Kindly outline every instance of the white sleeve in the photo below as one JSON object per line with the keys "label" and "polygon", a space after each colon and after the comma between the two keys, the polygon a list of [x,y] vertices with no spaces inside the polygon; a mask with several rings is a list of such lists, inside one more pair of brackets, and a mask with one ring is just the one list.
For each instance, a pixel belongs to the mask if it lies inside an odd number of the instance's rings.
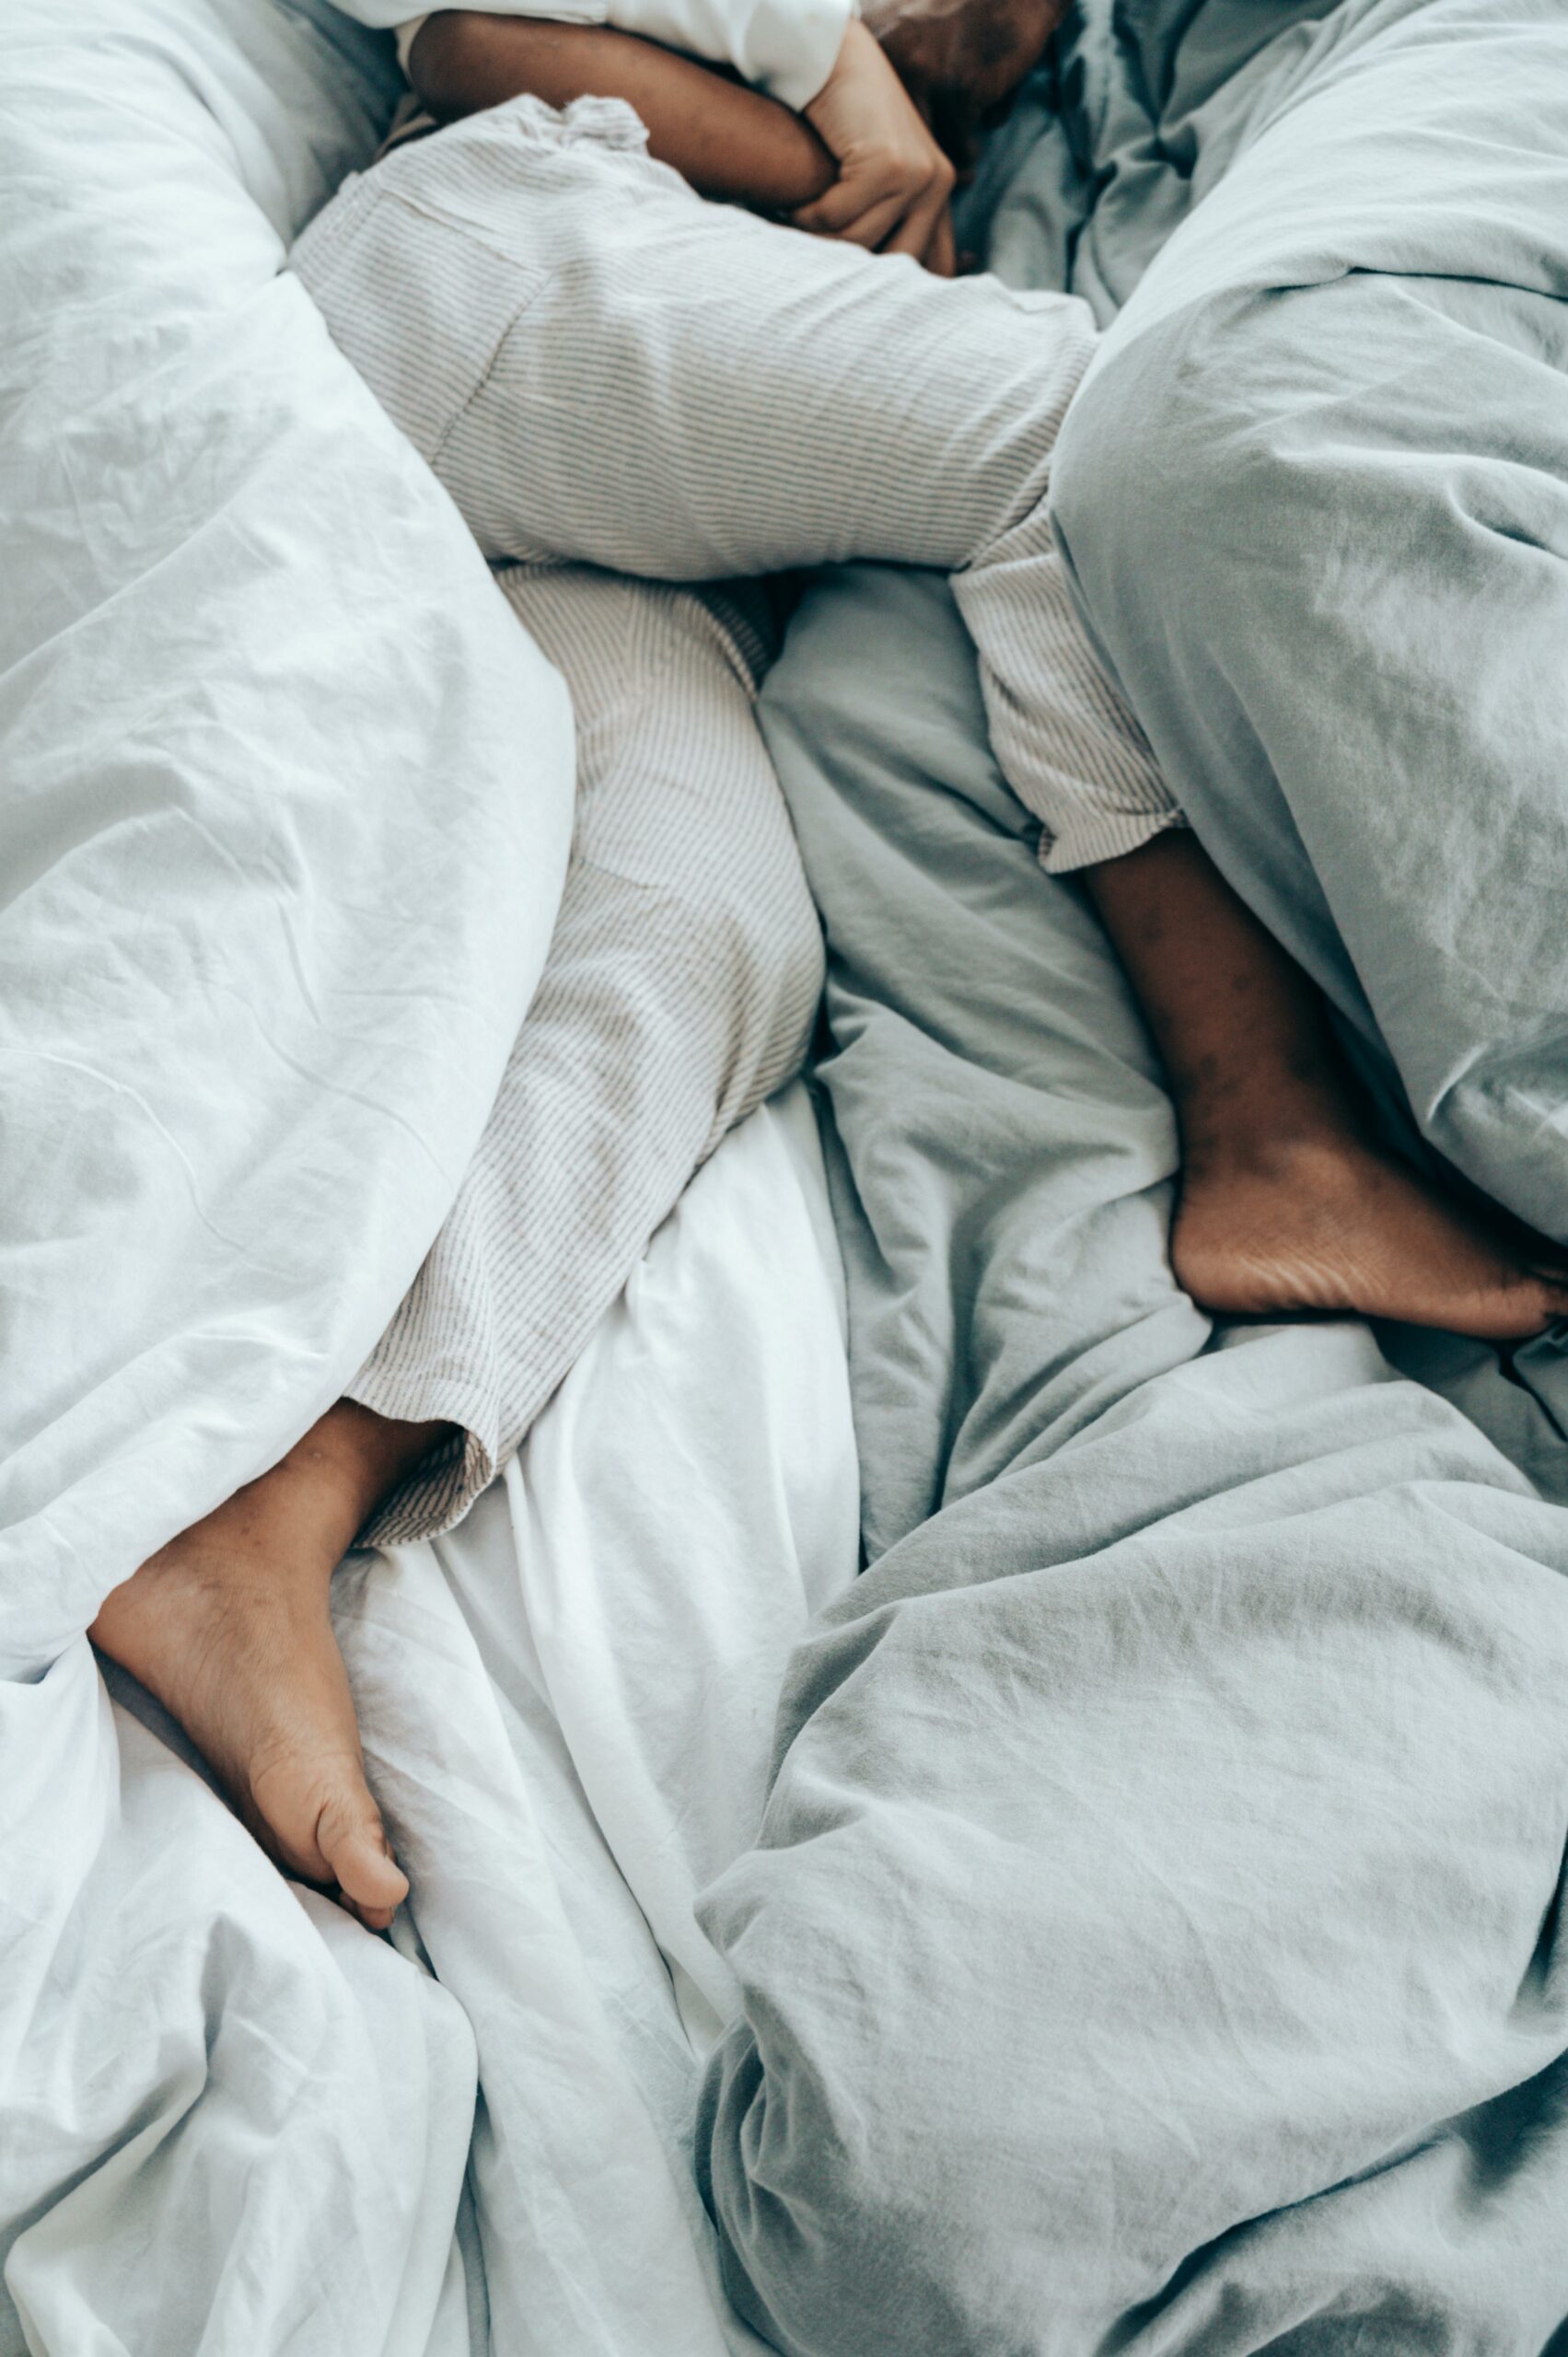
{"label": "white sleeve", "polygon": [[797,111],[815,99],[830,75],[851,17],[858,13],[857,0],[607,0],[605,21],[712,62],[730,64],[745,83],[768,93]]}
{"label": "white sleeve", "polygon": [[[577,24],[605,24],[648,38],[706,61],[732,66],[741,79],[799,111],[817,96],[830,75],[850,19],[858,13],[858,0],[464,0],[464,5],[495,14],[526,16]],[[383,29],[407,21],[412,13],[406,0],[337,0],[337,5],[362,22]]]}

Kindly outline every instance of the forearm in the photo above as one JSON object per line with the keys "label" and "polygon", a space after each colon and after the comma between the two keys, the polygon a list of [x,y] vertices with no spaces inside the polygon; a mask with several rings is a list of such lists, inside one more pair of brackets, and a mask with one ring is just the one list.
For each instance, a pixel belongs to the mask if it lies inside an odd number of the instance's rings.
{"label": "forearm", "polygon": [[416,37],[409,59],[410,76],[422,99],[443,121],[471,113],[527,92],[560,108],[585,95],[621,99],[630,104],[648,129],[650,151],[708,197],[786,214],[821,195],[836,179],[833,160],[808,124],[784,106],[684,56],[614,29],[457,10],[434,15]]}

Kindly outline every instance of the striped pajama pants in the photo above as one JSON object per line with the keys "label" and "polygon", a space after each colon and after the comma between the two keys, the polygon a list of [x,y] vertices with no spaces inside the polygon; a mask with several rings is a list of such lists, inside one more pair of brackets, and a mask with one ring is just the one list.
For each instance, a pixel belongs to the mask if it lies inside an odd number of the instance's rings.
{"label": "striped pajama pants", "polygon": [[1041,823],[1041,859],[1058,872],[1118,855],[1179,819],[1136,724],[1092,655],[1074,615],[1047,515],[1051,452],[1096,342],[1087,307],[1063,294],[1013,292],[991,278],[950,282],[706,203],[646,154],[641,123],[620,103],[584,99],[562,114],[527,97],[393,150],[323,209],[290,257],[340,345],[449,490],[523,622],[566,676],[582,734],[577,842],[552,954],[473,1167],[424,1271],[351,1395],[396,1418],[450,1420],[467,1438],[405,1484],[367,1534],[382,1542],[433,1533],[455,1522],[528,1426],[701,1158],[802,1056],[819,976],[820,947],[784,812],[750,707],[761,643],[740,602],[697,586],[835,561],[884,560],[947,570],[976,647],[994,752],[1011,785]]}

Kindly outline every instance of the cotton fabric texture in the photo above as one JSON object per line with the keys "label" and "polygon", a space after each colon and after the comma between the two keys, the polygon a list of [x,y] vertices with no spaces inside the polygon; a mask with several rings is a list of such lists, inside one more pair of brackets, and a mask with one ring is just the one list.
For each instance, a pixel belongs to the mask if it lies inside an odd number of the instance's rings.
{"label": "cotton fabric texture", "polygon": [[1559,1927],[1568,1802],[1568,1453],[1550,1418],[1477,1347],[1427,1337],[1422,1363],[1497,1430],[1399,1371],[1407,1341],[1348,1320],[1214,1329],[1174,1283],[1166,1249],[1177,1133],[1154,1053],[1103,935],[1073,884],[1040,874],[1028,819],[985,757],[973,666],[945,591],[908,575],[856,570],[815,588],[766,687],[764,719],[828,930],[830,1051],[819,1068],[849,1284],[852,1372],[869,1569],[796,1652],[785,1682],[759,1840],[705,1895],[701,1918],[744,2001],[707,2078],[697,2152],[741,2315],[789,2357],[1117,2352],[1141,2357],[1540,2355],[1568,2314],[1568,1988]]}
{"label": "cotton fabric texture", "polygon": [[1094,347],[1087,308],[1066,296],[1011,291],[992,279],[941,283],[903,258],[887,262],[705,202],[646,154],[643,126],[621,102],[583,99],[563,113],[524,97],[392,152],[326,207],[290,257],[341,345],[449,491],[492,560],[581,561],[632,575],[695,582],[869,556],[948,570],[981,655],[990,722],[1006,773],[1051,830],[1050,860],[1065,868],[1128,848],[1177,819],[1135,722],[1096,662],[1074,614],[1044,510],[1055,435]]}
{"label": "cotton fabric texture", "polygon": [[820,934],[774,773],[753,716],[754,680],[767,640],[736,602],[574,568],[504,567],[497,577],[513,611],[569,686],[578,735],[576,829],[563,896],[543,974],[457,1202],[403,1306],[348,1395],[391,1418],[454,1422],[465,1438],[418,1470],[377,1512],[366,1540],[382,1545],[435,1534],[458,1520],[508,1457],[580,1353],[689,1179],[727,1132],[800,1065],[823,979]]}
{"label": "cotton fabric texture", "polygon": [[403,1486],[372,1526],[377,1539],[430,1535],[466,1510],[553,1388],[692,1167],[803,1053],[819,966],[817,933],[764,750],[746,705],[749,662],[734,632],[668,591],[552,565],[574,556],[628,574],[701,580],[871,551],[962,570],[958,597],[985,663],[991,726],[1020,793],[1056,824],[1044,855],[1062,867],[1129,847],[1178,819],[1136,729],[1082,638],[1043,511],[1052,440],[1093,344],[1081,306],[983,284],[954,287],[704,203],[645,155],[643,129],[622,105],[583,100],[563,114],[528,98],[394,151],[324,208],[290,257],[338,343],[452,493],[519,616],[568,679],[581,729],[578,852],[545,979],[453,1218],[353,1396],[395,1418],[455,1422],[464,1440]]}
{"label": "cotton fabric texture", "polygon": [[[482,12],[505,16],[539,17],[584,25],[607,24],[733,69],[742,80],[767,91],[797,111],[810,102],[829,77],[849,22],[859,11],[854,0],[563,0],[563,5],[544,6],[543,0],[474,0]],[[347,14],[366,25],[398,29],[400,63],[406,64],[407,46],[424,17],[412,16],[402,0],[336,0]]]}
{"label": "cotton fabric texture", "polygon": [[[1183,73],[1170,75],[1175,12],[1150,10],[1144,37],[1168,109],[1160,135],[1189,146],[1199,197],[1113,325],[1064,446],[1054,495],[1077,590],[1099,644],[1154,735],[1163,767],[1213,854],[1330,996],[1364,1062],[1423,1140],[1478,1187],[1559,1245],[1568,1242],[1568,948],[1557,887],[1567,838],[1562,753],[1568,706],[1568,17],[1554,0],[1356,0],[1285,29],[1227,83],[1219,79],[1247,39],[1244,11],[1220,12]],[[1131,267],[1130,238],[1106,221],[1095,252]]]}
{"label": "cotton fabric texture", "polygon": [[[791,1666],[761,1842],[709,1894],[703,1921],[746,1987],[745,2015],[710,2074],[701,2146],[742,2311],[791,2357],[966,2351],[1214,2357],[1535,2357],[1562,2349],[1568,2309],[1568,1997],[1562,1950],[1568,1469],[1560,1331],[1514,1353],[1349,1321],[1211,1330],[1172,1283],[1164,1248],[1178,1139],[1152,1051],[1099,931],[1072,892],[1034,871],[1028,823],[979,748],[981,707],[957,621],[931,585],[865,572],[816,588],[764,698],[764,720],[828,928],[830,1108],[871,1568]],[[1392,1135],[1418,1155],[1428,1138],[1562,1234],[1562,816],[1561,443],[1564,18],[1555,6],[1210,6],[1089,11],[1045,110],[1018,123],[970,228],[1021,278],[1069,271],[1113,327],[1064,429],[1054,492],[1080,597],[1214,856],[1329,989]]]}
{"label": "cotton fabric texture", "polygon": [[[472,1156],[544,959],[565,869],[574,807],[571,714],[564,687],[517,623],[447,500],[336,350],[284,255],[294,232],[381,133],[396,79],[368,37],[334,15],[331,41],[296,12],[203,0],[197,6],[22,4],[5,50],[0,273],[17,327],[0,354],[7,559],[0,586],[0,1059],[1,1282],[10,1375],[0,1388],[0,1678],[33,1677],[74,1649],[91,1690],[85,1631],[111,1585],[285,1453],[351,1381],[412,1281]],[[43,1706],[0,1683],[0,1720],[18,1732]],[[69,1881],[92,1811],[47,1864]]]}

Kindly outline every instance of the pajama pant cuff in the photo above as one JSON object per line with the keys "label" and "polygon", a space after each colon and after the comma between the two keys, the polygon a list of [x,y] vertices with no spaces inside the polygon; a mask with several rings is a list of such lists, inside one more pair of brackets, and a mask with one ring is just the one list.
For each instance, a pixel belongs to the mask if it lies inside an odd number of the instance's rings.
{"label": "pajama pant cuff", "polygon": [[479,1399],[470,1386],[411,1370],[379,1366],[374,1357],[345,1391],[344,1397],[389,1419],[416,1422],[443,1421],[459,1427],[451,1441],[430,1452],[378,1506],[357,1536],[358,1546],[384,1548],[436,1538],[457,1526],[498,1471],[503,1451],[494,1403]]}
{"label": "pajama pant cuff", "polygon": [[1076,813],[1070,829],[1056,836],[1041,831],[1040,862],[1048,873],[1061,876],[1122,857],[1166,830],[1189,825],[1183,811],[1171,805],[1159,809],[1120,812],[1098,810],[1086,805],[1080,818]]}

